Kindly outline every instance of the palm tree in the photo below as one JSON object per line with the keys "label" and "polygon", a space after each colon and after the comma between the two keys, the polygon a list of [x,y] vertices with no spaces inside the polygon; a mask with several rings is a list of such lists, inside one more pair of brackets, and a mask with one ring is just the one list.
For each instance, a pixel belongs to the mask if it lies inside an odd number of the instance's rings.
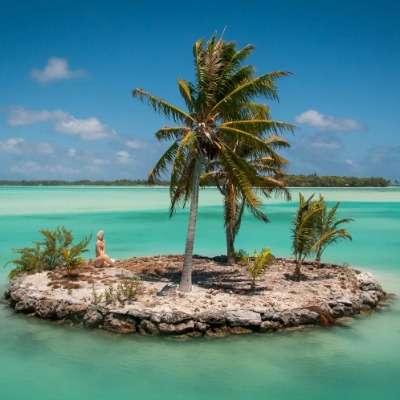
{"label": "palm tree", "polygon": [[250,206],[257,207],[261,202],[252,189],[252,182],[247,172],[247,162],[233,150],[232,143],[238,141],[263,153],[268,152],[268,145],[252,132],[283,128],[285,124],[264,119],[242,119],[242,112],[246,108],[256,116],[258,105],[251,100],[258,97],[277,99],[275,80],[289,74],[280,70],[256,78],[253,66],[241,65],[255,47],[249,45],[240,50],[236,50],[236,43],[218,39],[213,35],[207,43],[202,38],[196,42],[193,48],[196,78],[194,84],[179,78],[178,85],[182,97],[188,110],[187,112],[141,89],[134,89],[132,95],[180,125],[173,127],[166,126],[155,133],[158,140],[172,140],[172,144],[161,157],[149,174],[149,182],[154,182],[172,165],[170,182],[171,215],[177,205],[185,206],[190,200],[190,212],[183,268],[180,285],[180,291],[190,291],[192,287],[191,278],[191,268],[198,203],[200,177],[209,162],[217,158]]}
{"label": "palm tree", "polygon": [[292,224],[292,248],[296,264],[293,276],[293,281],[299,281],[301,274],[301,265],[305,258],[311,253],[316,240],[315,232],[316,220],[319,219],[322,211],[322,199],[312,201],[314,194],[305,200],[304,196],[299,192],[299,205],[294,222]]}
{"label": "palm tree", "polygon": [[352,240],[351,235],[344,229],[339,227],[340,225],[354,221],[350,218],[345,218],[338,220],[336,218],[336,212],[341,202],[336,203],[328,213],[327,203],[322,196],[320,196],[321,210],[315,221],[315,242],[310,250],[316,255],[315,261],[320,262],[322,254],[327,247],[342,240],[347,239]]}
{"label": "palm tree", "polygon": [[[283,181],[284,171],[280,168],[287,164],[286,160],[278,155],[275,151],[275,147],[288,147],[289,143],[284,139],[275,135],[269,137],[263,140],[269,145],[268,154],[261,155],[255,154],[252,148],[240,146],[239,142],[235,147],[235,152],[241,155],[248,163],[252,173],[251,177],[253,185],[253,191],[269,199],[274,194],[277,196],[282,195],[288,200],[290,200],[290,194]],[[202,181],[209,184],[212,183],[216,185],[224,197],[224,216],[228,264],[232,265],[235,261],[235,253],[234,242],[240,228],[243,213],[246,207],[257,218],[264,222],[269,222],[268,218],[263,211],[260,205],[255,207],[248,203],[237,188],[230,179],[229,174],[223,169],[218,161],[209,164],[210,171],[202,176]],[[288,130],[293,128],[288,125]]]}

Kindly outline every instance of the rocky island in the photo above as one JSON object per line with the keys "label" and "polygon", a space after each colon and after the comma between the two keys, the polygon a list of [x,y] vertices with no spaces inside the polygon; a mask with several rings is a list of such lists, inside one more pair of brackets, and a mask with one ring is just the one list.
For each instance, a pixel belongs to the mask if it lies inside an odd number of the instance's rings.
{"label": "rocky island", "polygon": [[370,311],[385,304],[386,295],[381,286],[370,273],[326,263],[304,263],[300,282],[293,281],[294,260],[275,258],[259,278],[255,290],[251,290],[251,281],[241,265],[227,266],[219,257],[211,258],[197,256],[193,260],[193,290],[188,293],[178,292],[178,285],[183,256],[174,255],[166,256],[141,257],[115,261],[114,267],[96,268],[91,260],[70,273],[63,269],[20,275],[12,279],[5,295],[8,302],[17,312],[66,324],[101,329],[122,334],[193,336],[220,336],[258,332],[266,332],[308,325],[333,325],[341,318]]}

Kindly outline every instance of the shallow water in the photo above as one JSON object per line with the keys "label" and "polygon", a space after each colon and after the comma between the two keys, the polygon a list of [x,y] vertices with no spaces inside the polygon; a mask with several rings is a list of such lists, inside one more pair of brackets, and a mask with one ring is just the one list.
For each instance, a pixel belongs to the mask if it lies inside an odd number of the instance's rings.
{"label": "shallow water", "polygon": [[[303,331],[213,339],[178,341],[162,338],[128,337],[64,327],[14,314],[6,305],[0,303],[0,399],[107,399],[114,398],[213,399],[273,398],[282,399],[396,399],[400,389],[399,375],[400,371],[400,302],[395,298],[390,308],[383,312],[356,319],[346,327],[308,329]],[[26,246],[40,237],[37,230],[62,225],[72,230],[77,240],[92,233],[92,249],[96,232],[105,229],[108,253],[115,258],[166,253],[182,253],[187,223],[187,210],[177,212],[172,219],[168,219],[168,191],[164,188],[4,188],[0,189],[0,266],[12,258],[11,248]],[[347,227],[353,237],[353,242],[344,242],[328,250],[324,259],[371,271],[382,281],[387,290],[398,295],[400,291],[400,269],[398,259],[400,247],[400,189],[302,189],[303,194],[322,193],[330,202],[341,201],[340,215],[356,220]],[[268,246],[276,256],[290,256],[290,222],[295,212],[298,189],[293,189],[293,203],[272,200],[266,210],[272,223],[265,225],[246,215],[236,247],[250,251]],[[221,199],[216,190],[208,189],[201,192],[195,252],[207,255],[224,254],[224,245]],[[8,268],[0,270],[0,291],[5,291]]]}

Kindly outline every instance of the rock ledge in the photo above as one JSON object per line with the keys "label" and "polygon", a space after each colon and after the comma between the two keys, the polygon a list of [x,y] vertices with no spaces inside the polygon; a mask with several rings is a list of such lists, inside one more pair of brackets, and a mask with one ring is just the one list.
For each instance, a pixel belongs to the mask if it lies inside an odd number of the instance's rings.
{"label": "rock ledge", "polygon": [[[255,332],[266,332],[307,325],[333,325],[338,318],[350,316],[369,311],[384,303],[387,297],[381,286],[370,273],[330,264],[308,263],[302,267],[302,278],[300,282],[290,280],[295,265],[292,259],[275,259],[258,280],[255,293],[250,291],[250,280],[242,266],[227,267],[217,258],[195,257],[193,265],[193,292],[181,294],[177,289],[182,256],[165,256],[143,257],[117,261],[115,268],[96,269],[89,262],[72,276],[67,276],[65,271],[60,270],[20,276],[12,279],[5,296],[9,304],[18,312],[71,325],[78,325],[90,328],[98,328],[122,334],[135,333],[142,335],[207,336],[224,336],[228,334],[241,334]],[[126,292],[129,287],[138,289],[135,298]]]}

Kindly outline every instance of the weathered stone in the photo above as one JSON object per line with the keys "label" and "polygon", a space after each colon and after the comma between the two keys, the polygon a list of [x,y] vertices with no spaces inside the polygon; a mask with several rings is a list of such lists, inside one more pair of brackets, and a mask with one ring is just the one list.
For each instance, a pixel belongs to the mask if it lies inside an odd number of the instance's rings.
{"label": "weathered stone", "polygon": [[372,296],[377,299],[376,301],[377,303],[385,297],[385,292],[381,291],[374,291],[372,290],[367,292]]}
{"label": "weathered stone", "polygon": [[98,312],[97,308],[93,306],[89,306],[85,315],[84,314],[83,322],[84,326],[88,328],[95,328],[99,326],[103,322],[103,318],[102,314]]}
{"label": "weathered stone", "polygon": [[209,323],[207,324],[214,325],[220,325],[225,324],[226,320],[224,313],[214,310],[209,310],[204,312],[196,314],[196,319],[200,322]]}
{"label": "weathered stone", "polygon": [[64,319],[68,319],[76,323],[82,322],[88,306],[82,303],[74,303],[72,304],[66,301],[62,301],[55,307],[54,314],[54,318],[59,320]]}
{"label": "weathered stone", "polygon": [[278,322],[282,322],[282,320],[280,314],[275,312],[272,316],[272,321]]}
{"label": "weathered stone", "polygon": [[195,321],[195,328],[197,331],[204,332],[208,330],[209,328],[209,324],[197,321],[196,323]]}
{"label": "weathered stone", "polygon": [[156,324],[149,320],[142,320],[140,324],[140,325],[144,330],[146,333],[154,335],[158,335],[160,333],[156,325]]}
{"label": "weathered stone", "polygon": [[31,298],[27,298],[25,299],[20,301],[16,303],[15,308],[16,311],[18,312],[27,313],[31,313],[35,312],[36,306],[36,300]]}
{"label": "weathered stone", "polygon": [[365,272],[357,275],[356,278],[357,278],[360,289],[364,291],[383,291],[382,287],[369,272]]}
{"label": "weathered stone", "polygon": [[158,328],[161,333],[170,334],[183,334],[194,330],[195,324],[196,323],[192,320],[186,322],[177,324],[162,323],[158,324]]}
{"label": "weathered stone", "polygon": [[160,297],[167,296],[170,292],[174,290],[174,286],[172,285],[167,284],[159,291],[158,291],[156,295]]}
{"label": "weathered stone", "polygon": [[125,334],[128,333],[135,333],[137,329],[136,328],[136,324],[133,318],[128,316],[124,314],[110,314],[105,317],[103,324],[105,329],[113,332]]}
{"label": "weathered stone", "polygon": [[53,302],[52,300],[41,300],[37,302],[35,311],[37,316],[44,319],[50,319],[54,317],[55,315],[55,310],[58,304]]}
{"label": "weathered stone", "polygon": [[137,325],[137,333],[142,336],[145,336],[147,334],[145,330],[141,325]]}
{"label": "weathered stone", "polygon": [[275,310],[271,309],[265,309],[261,310],[257,309],[253,309],[253,311],[258,312],[260,313],[262,321],[272,320],[276,314]]}
{"label": "weathered stone", "polygon": [[213,327],[205,332],[205,336],[210,337],[224,337],[228,335],[229,335],[229,328],[226,326],[222,326],[218,327]]}
{"label": "weathered stone", "polygon": [[131,316],[139,321],[143,319],[148,319],[154,314],[152,313],[147,309],[134,308],[130,308],[126,313],[126,314]]}
{"label": "weathered stone", "polygon": [[336,304],[336,306],[332,308],[332,313],[335,318],[341,317],[345,315],[345,305],[343,304]]}
{"label": "weathered stone", "polygon": [[180,336],[182,336],[190,338],[194,338],[203,336],[202,332],[196,331],[191,331],[193,332],[188,332],[185,334]]}
{"label": "weathered stone", "polygon": [[349,298],[351,297],[349,296],[345,295],[347,296],[342,296],[342,297],[337,299],[337,302],[344,305],[344,306],[351,307],[352,307],[353,303],[353,299]]}
{"label": "weathered stone", "polygon": [[284,325],[289,327],[293,326],[313,324],[317,324],[319,320],[319,316],[317,312],[312,311],[308,309],[294,309],[292,310],[287,310],[283,311],[280,315],[282,321]]}
{"label": "weathered stone", "polygon": [[262,321],[260,314],[255,312],[244,310],[238,310],[234,311],[226,311],[226,318],[228,323],[231,327],[236,326],[260,326]]}
{"label": "weathered stone", "polygon": [[229,328],[229,332],[232,334],[240,335],[241,334],[249,334],[253,332],[251,329],[245,328],[241,326],[234,326]]}
{"label": "weathered stone", "polygon": [[170,311],[172,312],[167,312],[161,315],[161,321],[168,324],[176,324],[182,322],[188,321],[193,318],[192,317],[191,315],[180,311]]}
{"label": "weathered stone", "polygon": [[263,321],[260,326],[260,330],[264,332],[273,331],[275,331],[281,328],[282,328],[282,324],[276,321]]}
{"label": "weathered stone", "polygon": [[21,288],[22,289],[11,290],[10,295],[12,301],[17,302],[23,300],[21,301],[25,301],[28,297],[29,298],[28,294],[26,290]]}

